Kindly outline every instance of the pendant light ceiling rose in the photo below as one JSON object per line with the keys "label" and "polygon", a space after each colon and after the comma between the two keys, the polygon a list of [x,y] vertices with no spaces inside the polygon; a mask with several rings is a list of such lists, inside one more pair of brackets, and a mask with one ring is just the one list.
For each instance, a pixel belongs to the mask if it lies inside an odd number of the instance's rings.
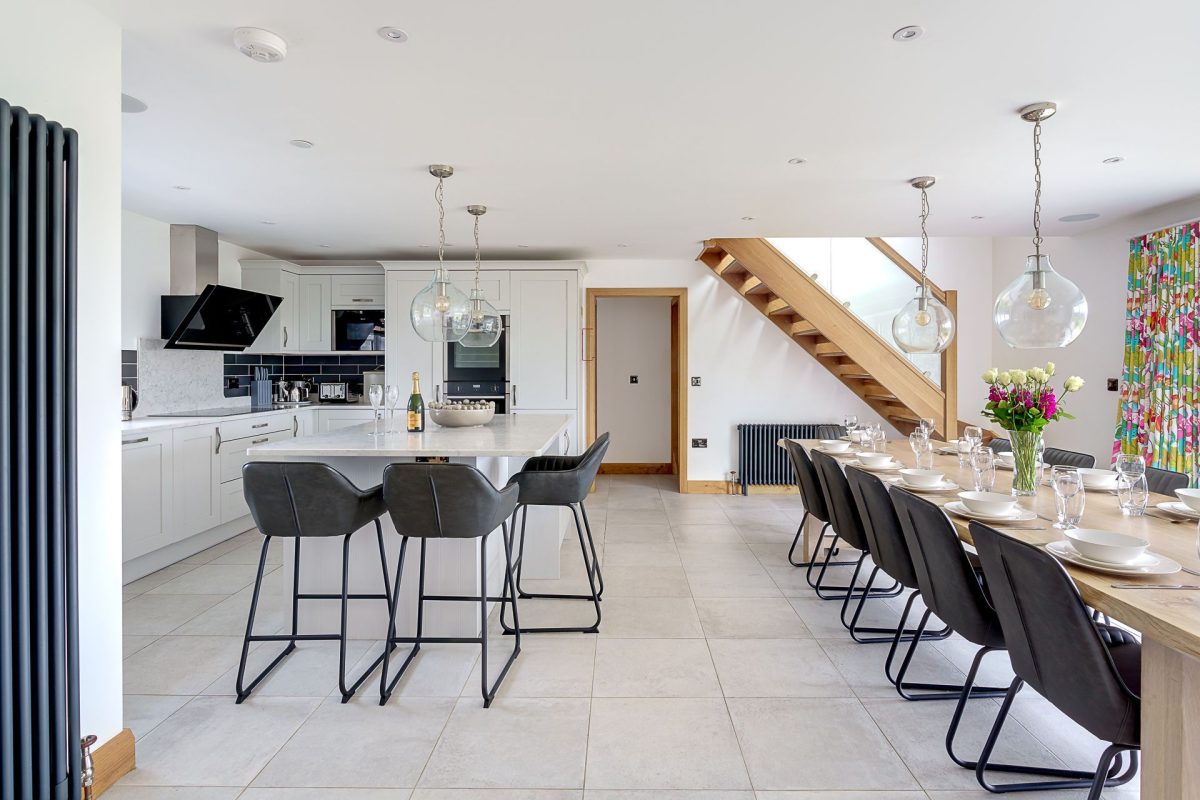
{"label": "pendant light ceiling rose", "polygon": [[435,177],[442,179],[450,177],[454,174],[454,169],[452,166],[441,164],[433,164],[428,167],[429,173]]}
{"label": "pendant light ceiling rose", "polygon": [[475,216],[481,216],[487,213],[487,205],[471,204],[466,207],[467,212]]}
{"label": "pendant light ceiling rose", "polygon": [[1045,121],[1056,114],[1057,110],[1057,106],[1056,102],[1046,101],[1031,104],[1023,107],[1018,111],[1019,116],[1026,121],[1033,123]]}
{"label": "pendant light ceiling rose", "polygon": [[911,187],[918,189],[927,189],[933,186],[936,182],[936,178],[932,176],[919,176],[911,179],[909,182]]}

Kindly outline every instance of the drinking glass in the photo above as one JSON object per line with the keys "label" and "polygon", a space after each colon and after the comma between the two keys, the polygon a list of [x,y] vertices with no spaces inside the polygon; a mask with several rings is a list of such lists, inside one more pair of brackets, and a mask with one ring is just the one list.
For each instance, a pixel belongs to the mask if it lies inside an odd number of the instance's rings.
{"label": "drinking glass", "polygon": [[916,468],[921,469],[933,469],[933,443],[928,437],[918,429],[911,434],[909,438],[910,446],[913,450],[916,461]]}
{"label": "drinking glass", "polygon": [[886,450],[885,434],[883,432],[881,423],[873,423],[866,426],[866,434],[863,443],[864,447],[876,452],[882,452]]}
{"label": "drinking glass", "polygon": [[1119,472],[1117,478],[1117,492],[1119,506],[1124,514],[1130,516],[1144,516],[1149,497],[1148,481],[1144,473],[1139,474],[1133,474],[1126,472]]}
{"label": "drinking glass", "polygon": [[1057,465],[1052,468],[1052,483],[1055,495],[1055,502],[1057,521],[1053,527],[1061,529],[1072,529],[1076,527],[1082,516],[1085,504],[1085,492],[1081,476],[1077,468],[1061,465]]}
{"label": "drinking glass", "polygon": [[384,435],[379,431],[379,425],[381,418],[381,410],[384,399],[384,387],[374,383],[368,390],[368,397],[374,413],[374,431],[369,435],[376,436]]}
{"label": "drinking glass", "polygon": [[389,412],[387,431],[392,432],[395,428],[395,423],[396,409],[399,404],[401,395],[399,386],[395,385],[387,385],[385,389],[385,402]]}
{"label": "drinking glass", "polygon": [[1119,453],[1116,458],[1114,465],[1114,469],[1119,473],[1128,474],[1132,476],[1144,475],[1146,466],[1143,457],[1139,454]]}
{"label": "drinking glass", "polygon": [[918,428],[924,432],[927,437],[932,437],[935,429],[935,420],[932,418],[919,418]]}
{"label": "drinking glass", "polygon": [[993,490],[996,475],[994,453],[992,449],[987,447],[979,447],[971,453],[970,457],[975,491],[988,492]]}
{"label": "drinking glass", "polygon": [[858,425],[858,419],[856,415],[852,414],[845,414],[843,421],[843,426],[850,441],[855,441],[854,433]]}

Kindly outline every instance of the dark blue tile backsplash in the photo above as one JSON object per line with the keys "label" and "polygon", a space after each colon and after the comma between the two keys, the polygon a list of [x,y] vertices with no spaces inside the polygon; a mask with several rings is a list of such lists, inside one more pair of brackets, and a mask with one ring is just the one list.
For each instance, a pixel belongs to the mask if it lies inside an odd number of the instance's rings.
{"label": "dark blue tile backsplash", "polygon": [[347,382],[351,392],[361,393],[363,383],[362,372],[384,367],[384,354],[358,355],[261,355],[237,353],[224,355],[225,397],[249,396],[250,382],[255,366],[269,366],[271,380],[309,380],[316,383],[327,382]]}

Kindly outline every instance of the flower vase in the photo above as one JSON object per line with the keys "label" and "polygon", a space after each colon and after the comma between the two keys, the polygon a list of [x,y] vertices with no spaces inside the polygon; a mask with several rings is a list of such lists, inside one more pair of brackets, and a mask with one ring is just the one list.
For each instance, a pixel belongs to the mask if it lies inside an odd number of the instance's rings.
{"label": "flower vase", "polygon": [[1044,447],[1042,436],[1039,432],[1027,431],[1010,431],[1012,452],[1014,461],[1012,488],[1012,494],[1018,496],[1035,495],[1042,476],[1043,467],[1042,454]]}

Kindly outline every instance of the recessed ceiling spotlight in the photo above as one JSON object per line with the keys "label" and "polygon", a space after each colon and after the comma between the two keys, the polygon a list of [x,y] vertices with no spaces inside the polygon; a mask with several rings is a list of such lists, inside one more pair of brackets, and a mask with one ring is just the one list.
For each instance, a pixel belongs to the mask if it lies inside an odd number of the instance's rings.
{"label": "recessed ceiling spotlight", "polygon": [[899,42],[909,42],[918,39],[923,35],[924,31],[923,27],[916,25],[909,25],[896,30],[892,35],[893,40]]}
{"label": "recessed ceiling spotlight", "polygon": [[275,63],[283,60],[287,53],[287,43],[283,38],[272,32],[263,29],[250,27],[241,27],[234,30],[234,43],[240,52],[253,60],[262,63]]}
{"label": "recessed ceiling spotlight", "polygon": [[619,248],[626,248],[629,246],[626,244],[620,243],[616,245]]}
{"label": "recessed ceiling spotlight", "polygon": [[1059,222],[1071,223],[1088,221],[1096,219],[1102,216],[1098,213],[1080,213],[1063,216],[1059,218]]}
{"label": "recessed ceiling spotlight", "polygon": [[429,248],[432,246],[429,244],[420,244],[419,247],[424,248]]}
{"label": "recessed ceiling spotlight", "polygon": [[184,185],[174,185],[172,188],[179,191],[190,191],[192,187]]}
{"label": "recessed ceiling spotlight", "polygon": [[791,165],[802,165],[807,163],[807,159],[796,157],[794,158],[790,158],[787,163]]}
{"label": "recessed ceiling spotlight", "polygon": [[984,215],[974,215],[970,217],[973,220],[980,220],[984,219]]}
{"label": "recessed ceiling spotlight", "polygon": [[1122,162],[1126,159],[1122,156],[1111,156],[1113,157],[1104,158],[1102,161],[1103,164],[1114,164]]}
{"label": "recessed ceiling spotlight", "polygon": [[299,149],[310,149],[314,147],[314,143],[312,141],[303,139],[288,140],[290,145]]}
{"label": "recessed ceiling spotlight", "polygon": [[121,98],[121,109],[123,113],[128,113],[133,114],[145,112],[148,108],[147,104],[135,97],[122,93]]}
{"label": "recessed ceiling spotlight", "polygon": [[517,244],[518,248],[526,249],[530,246],[526,244]]}
{"label": "recessed ceiling spotlight", "polygon": [[263,220],[259,224],[271,226],[278,224],[275,221]]}
{"label": "recessed ceiling spotlight", "polygon": [[319,244],[320,249],[321,248],[325,248],[327,249],[331,247],[331,245],[327,244]]}
{"label": "recessed ceiling spotlight", "polygon": [[388,41],[395,43],[403,43],[408,41],[409,37],[407,33],[400,28],[389,26],[378,28],[377,32],[379,36]]}
{"label": "recessed ceiling spotlight", "polygon": [[751,216],[745,216],[741,217],[742,221],[754,221],[755,218]]}

